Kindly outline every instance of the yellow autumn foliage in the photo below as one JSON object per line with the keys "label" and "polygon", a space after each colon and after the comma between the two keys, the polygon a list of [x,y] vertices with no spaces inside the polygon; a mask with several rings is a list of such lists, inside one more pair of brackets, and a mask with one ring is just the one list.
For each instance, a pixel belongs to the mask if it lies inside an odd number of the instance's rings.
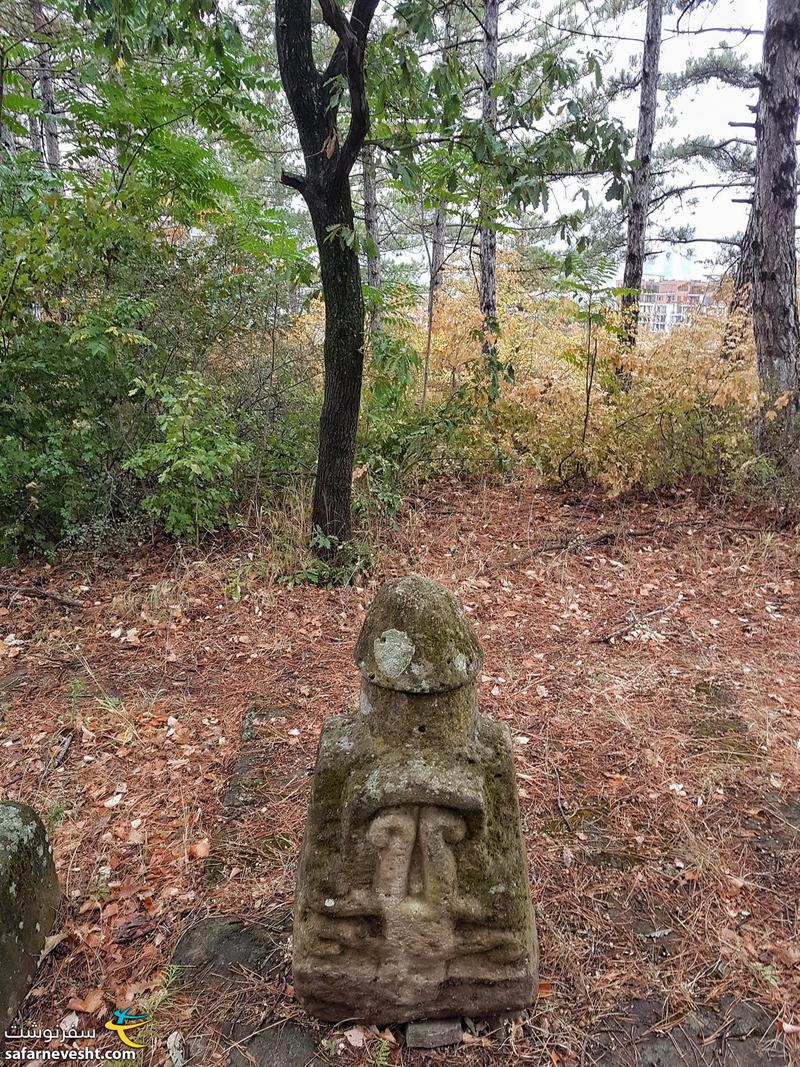
{"label": "yellow autumn foliage", "polygon": [[[444,437],[430,437],[417,466],[430,460],[434,469],[476,471],[511,462],[530,462],[553,482],[586,477],[612,497],[633,489],[656,489],[692,476],[740,481],[758,464],[751,445],[751,428],[759,397],[750,330],[740,330],[734,352],[723,343],[724,314],[701,314],[669,334],[653,334],[642,328],[632,351],[621,342],[614,295],[593,297],[593,309],[604,321],[587,325],[585,293],[580,304],[572,295],[537,287],[513,253],[501,255],[498,274],[498,316],[501,329],[496,341],[499,363],[513,366],[513,380],[502,382],[500,396],[486,418],[481,318],[472,273],[466,266],[451,268],[437,295],[434,309],[426,419],[445,409],[462,386],[470,387],[473,407],[463,406],[464,423]],[[324,311],[317,301],[296,319],[284,342],[289,350],[320,351],[324,330]],[[381,428],[400,454],[402,433],[419,434],[419,399],[422,384],[418,377],[409,389],[405,408]],[[418,352],[423,367],[427,336],[427,310],[422,300],[414,316],[395,319],[391,328]],[[370,397],[370,371],[367,367],[365,398]]]}
{"label": "yellow autumn foliage", "polygon": [[[629,352],[614,329],[619,323],[611,300],[604,314],[606,324],[589,329],[579,318],[579,305],[567,296],[525,292],[513,259],[506,260],[498,276],[498,310],[502,330],[497,342],[499,361],[514,367],[514,380],[503,384],[494,419],[495,442],[506,454],[527,456],[549,479],[566,480],[581,474],[613,496],[634,488],[650,489],[674,483],[687,476],[734,478],[755,461],[751,446],[751,421],[759,399],[752,342],[742,341],[732,358],[722,358],[724,315],[697,314],[691,322],[665,335],[641,330],[636,348]],[[437,303],[432,351],[432,383],[440,394],[460,382],[481,357],[480,315],[472,284],[465,280],[445,288]],[[629,388],[623,388],[618,371],[624,362]]]}

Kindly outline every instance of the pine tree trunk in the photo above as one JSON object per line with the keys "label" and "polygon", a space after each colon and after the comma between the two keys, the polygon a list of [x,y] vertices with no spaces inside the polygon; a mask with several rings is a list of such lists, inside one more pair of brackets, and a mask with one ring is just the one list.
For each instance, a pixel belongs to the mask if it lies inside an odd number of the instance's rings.
{"label": "pine tree trunk", "polygon": [[[440,199],[434,214],[431,238],[431,256],[429,285],[434,294],[442,284],[443,278],[442,270],[446,259],[447,202]],[[453,11],[449,7],[444,10],[443,59],[446,63],[449,50],[458,38],[458,31],[453,29]]]}
{"label": "pine tree trunk", "polygon": [[[756,175],[753,210],[753,317],[758,375],[763,388],[772,401],[787,394],[788,403],[779,409],[779,430],[788,431],[791,422],[798,413],[798,353],[800,349],[800,323],[798,319],[795,228],[797,209],[796,175],[797,171],[796,137],[800,107],[800,0],[768,0],[760,93],[756,119]],[[763,447],[764,435],[762,425],[758,435]]]}
{"label": "pine tree trunk", "polygon": [[43,143],[41,127],[37,113],[31,112],[28,118],[29,133],[31,149],[37,156],[40,164],[44,165]]}
{"label": "pine tree trunk", "polygon": [[[489,217],[495,206],[486,198],[481,206],[479,303],[483,322],[484,339],[483,344],[484,358],[492,359],[495,349],[494,338],[497,332],[496,257],[496,232]],[[484,7],[484,40],[482,74],[483,85],[482,98],[482,116],[484,123],[494,129],[497,118],[497,100],[493,93],[498,71],[498,50],[499,0],[486,0]]]}
{"label": "pine tree trunk", "polygon": [[[367,281],[370,288],[375,291],[380,291],[382,276],[379,239],[378,193],[376,175],[376,153],[373,145],[365,145],[362,152],[364,217],[366,234],[370,244],[367,253]],[[370,315],[369,334],[380,331],[382,327],[382,316],[379,309],[374,309]]]}
{"label": "pine tree trunk", "polygon": [[752,309],[753,257],[754,224],[755,220],[754,214],[751,210],[741,247],[734,280],[729,312],[733,314],[742,311],[750,313]]}
{"label": "pine tree trunk", "polygon": [[426,321],[426,344],[423,365],[423,375],[420,405],[420,410],[424,412],[426,404],[428,388],[437,290],[441,286],[443,278],[443,267],[446,256],[446,207],[441,201],[434,214],[431,239],[431,247],[429,281]]}
{"label": "pine tree trunk", "polygon": [[44,136],[44,153],[48,168],[52,172],[59,171],[61,164],[61,159],[52,68],[48,49],[45,45],[49,30],[48,21],[45,15],[41,0],[29,0],[34,30],[37,36],[40,53],[38,64],[38,82],[39,94],[42,104],[43,117],[41,123]]}
{"label": "pine tree trunk", "polygon": [[440,202],[434,214],[431,238],[431,252],[430,285],[434,292],[441,287],[443,280],[443,268],[446,257],[446,229],[447,215],[445,202]]}
{"label": "pine tree trunk", "polygon": [[739,357],[739,350],[743,342],[752,314],[753,252],[753,239],[755,216],[751,210],[739,255],[721,348],[721,355],[724,360],[736,361]]}
{"label": "pine tree trunk", "polygon": [[626,257],[623,285],[634,292],[621,300],[627,344],[635,345],[638,326],[638,306],[644,271],[646,244],[646,233],[652,186],[652,158],[657,116],[657,96],[662,28],[662,0],[648,0],[645,39],[643,53],[640,103],[636,150],[637,165],[633,175],[632,192],[628,222]]}
{"label": "pine tree trunk", "polygon": [[320,266],[326,317],[324,349],[324,386],[318,445],[318,460],[312,507],[312,526],[341,544],[352,538],[351,517],[352,476],[364,361],[364,309],[358,255],[340,236],[331,237],[331,227],[355,228],[349,183],[345,183],[336,201],[318,201],[307,195],[320,256]]}

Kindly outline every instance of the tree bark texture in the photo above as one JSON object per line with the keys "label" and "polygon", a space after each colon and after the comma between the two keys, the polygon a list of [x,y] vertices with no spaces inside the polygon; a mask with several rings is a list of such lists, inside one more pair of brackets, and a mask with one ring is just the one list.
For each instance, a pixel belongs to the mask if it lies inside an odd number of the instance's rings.
{"label": "tree bark texture", "polygon": [[420,402],[420,410],[424,412],[427,400],[432,350],[432,342],[437,290],[442,284],[443,277],[442,273],[446,255],[445,245],[446,237],[446,209],[444,203],[440,202],[434,214],[431,239],[429,281],[426,316],[426,342],[423,366],[422,386]]}
{"label": "tree bark texture", "polygon": [[[379,211],[378,192],[376,174],[376,151],[373,145],[365,145],[362,153],[364,217],[366,234],[371,246],[367,251],[367,283],[372,290],[379,291],[381,287],[382,276],[380,252]],[[370,316],[369,329],[370,334],[379,331],[382,327],[380,309],[374,309]]]}
{"label": "tree bark texture", "polygon": [[751,209],[745,233],[743,237],[736,269],[721,349],[722,358],[731,361],[738,361],[739,351],[751,322],[752,309],[753,257],[753,239],[755,216]]}
{"label": "tree bark texture", "polygon": [[[317,468],[312,507],[312,527],[339,544],[352,537],[351,499],[353,466],[364,360],[364,310],[349,175],[362,149],[369,122],[364,76],[364,53],[368,31],[379,0],[354,0],[349,18],[336,0],[318,0],[324,21],[335,33],[339,42],[324,72],[317,69],[313,53],[311,0],[276,0],[276,41],[281,78],[296,123],[305,164],[305,175],[283,173],[282,182],[302,193],[310,213],[317,242],[326,315],[323,404],[320,421]],[[344,140],[340,139],[337,121],[340,79],[346,78],[350,99],[350,123]]]}
{"label": "tree bark texture", "polygon": [[320,265],[326,316],[324,348],[324,389],[319,431],[318,460],[312,507],[312,526],[341,543],[351,539],[351,488],[363,372],[364,342],[364,309],[358,256],[337,236],[331,237],[331,226],[353,228],[353,213],[349,183],[345,183],[337,200],[318,203],[310,209],[320,256]]}
{"label": "tree bark texture", "polygon": [[638,306],[644,271],[646,244],[646,229],[652,189],[652,158],[657,116],[657,96],[662,28],[663,0],[648,0],[645,38],[643,52],[640,102],[636,149],[636,168],[633,175],[632,192],[628,221],[626,255],[623,286],[635,292],[623,297],[622,307],[627,343],[635,345],[638,324]]}
{"label": "tree bark texture", "polygon": [[758,375],[763,388],[772,401],[788,393],[788,402],[780,408],[779,419],[786,430],[798,412],[798,352],[800,348],[800,325],[798,318],[796,269],[797,157],[796,139],[800,104],[800,0],[768,0],[759,101],[756,116],[756,176],[753,207],[752,282],[753,321]]}

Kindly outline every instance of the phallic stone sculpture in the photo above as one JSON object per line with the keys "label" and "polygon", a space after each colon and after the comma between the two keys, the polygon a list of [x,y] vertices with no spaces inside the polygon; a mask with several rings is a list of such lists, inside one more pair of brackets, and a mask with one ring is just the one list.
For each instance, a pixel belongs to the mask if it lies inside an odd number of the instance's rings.
{"label": "phallic stone sculpture", "polygon": [[521,1009],[532,1002],[538,958],[509,730],[478,711],[475,679],[482,663],[482,651],[472,627],[452,594],[430,580],[411,575],[383,586],[369,610],[355,650],[362,681],[359,711],[325,719],[314,775],[307,828],[302,848],[294,917],[294,981],[297,994],[309,1012],[327,1021],[354,1018],[384,1023],[433,1018],[495,1014]]}

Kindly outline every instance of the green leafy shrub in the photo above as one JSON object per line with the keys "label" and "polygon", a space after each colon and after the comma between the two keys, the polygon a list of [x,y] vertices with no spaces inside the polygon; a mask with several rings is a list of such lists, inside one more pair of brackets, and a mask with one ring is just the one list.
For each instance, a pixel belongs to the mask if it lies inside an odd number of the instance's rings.
{"label": "green leafy shrub", "polygon": [[94,191],[76,183],[68,196],[55,192],[51,180],[22,158],[0,166],[0,345],[0,477],[4,490],[0,503],[0,560],[13,561],[21,550],[48,550],[87,523],[100,527],[117,511],[131,481],[120,468],[119,458],[136,431],[131,422],[134,406],[127,395],[137,367],[145,363],[150,342],[141,327],[151,305],[145,300],[118,292],[111,283],[113,261],[152,262],[158,254],[140,220],[109,210]]}
{"label": "green leafy shrub", "polygon": [[126,468],[153,487],[141,503],[149,513],[162,521],[167,532],[176,536],[193,535],[216,529],[232,520],[231,508],[236,498],[236,474],[251,455],[250,447],[237,441],[235,423],[228,413],[217,391],[196,372],[186,371],[173,384],[154,380],[136,382],[136,388],[157,405],[155,439],[137,450],[125,464]]}

